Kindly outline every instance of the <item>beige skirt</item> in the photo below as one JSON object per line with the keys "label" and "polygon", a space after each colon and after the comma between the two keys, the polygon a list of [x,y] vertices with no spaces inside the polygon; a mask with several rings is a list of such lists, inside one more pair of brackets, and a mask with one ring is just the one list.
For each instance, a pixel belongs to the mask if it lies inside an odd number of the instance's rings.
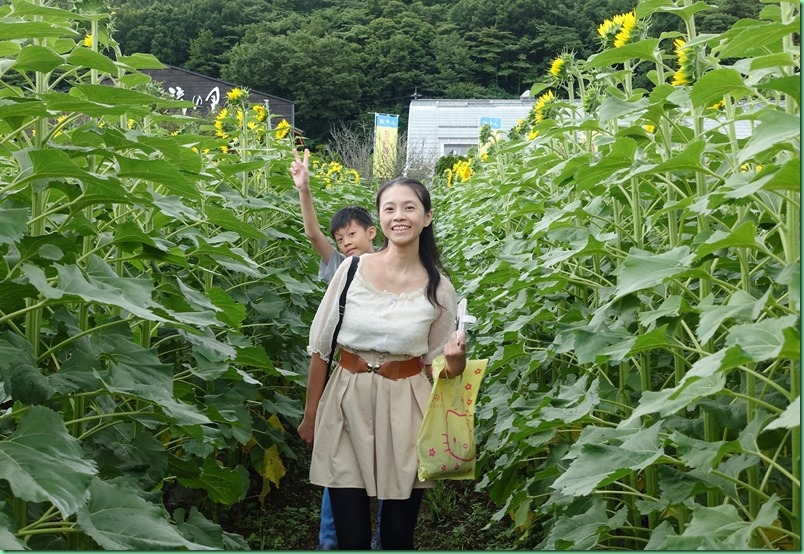
{"label": "beige skirt", "polygon": [[391,380],[374,373],[354,373],[336,366],[331,375],[318,407],[310,474],[310,483],[331,488],[364,488],[368,495],[382,499],[408,499],[413,488],[433,488],[435,481],[419,482],[417,474],[418,467],[416,440],[429,399],[432,386],[423,372],[410,378]]}

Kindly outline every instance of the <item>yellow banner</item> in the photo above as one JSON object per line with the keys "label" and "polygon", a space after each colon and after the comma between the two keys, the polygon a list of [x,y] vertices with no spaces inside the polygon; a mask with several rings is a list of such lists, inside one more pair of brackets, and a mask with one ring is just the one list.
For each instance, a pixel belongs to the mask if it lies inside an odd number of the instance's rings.
{"label": "yellow banner", "polygon": [[373,167],[374,173],[374,177],[379,180],[389,179],[395,176],[394,171],[396,164],[396,148],[398,129],[398,115],[375,114],[375,141]]}

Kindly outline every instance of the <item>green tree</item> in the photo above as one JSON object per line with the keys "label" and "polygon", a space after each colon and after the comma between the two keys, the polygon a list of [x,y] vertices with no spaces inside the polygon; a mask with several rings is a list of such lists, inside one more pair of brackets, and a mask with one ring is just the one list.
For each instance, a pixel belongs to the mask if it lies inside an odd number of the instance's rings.
{"label": "green tree", "polygon": [[221,59],[221,55],[226,51],[226,45],[223,39],[214,36],[211,30],[207,29],[203,29],[199,33],[197,37],[190,41],[189,58],[185,64],[185,68],[202,74],[214,77],[219,76],[222,64]]}
{"label": "green tree", "polygon": [[282,36],[251,33],[249,39],[231,49],[221,73],[223,79],[233,82],[242,83],[268,93],[292,99],[296,104],[297,121],[303,122],[302,129],[306,136],[313,138],[326,136],[331,122],[352,119],[359,111],[359,100],[362,93],[359,82],[358,75],[361,70],[357,64],[359,57],[354,46],[338,37],[316,37],[301,30]]}

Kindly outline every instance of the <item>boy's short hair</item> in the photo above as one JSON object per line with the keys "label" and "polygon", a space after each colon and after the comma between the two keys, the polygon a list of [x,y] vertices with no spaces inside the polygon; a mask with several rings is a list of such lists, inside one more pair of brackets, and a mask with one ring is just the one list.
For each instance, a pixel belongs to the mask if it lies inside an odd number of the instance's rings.
{"label": "boy's short hair", "polygon": [[354,221],[365,229],[371,228],[374,224],[371,214],[363,207],[355,205],[350,205],[338,210],[331,218],[329,226],[330,235],[334,238],[335,232],[347,226]]}

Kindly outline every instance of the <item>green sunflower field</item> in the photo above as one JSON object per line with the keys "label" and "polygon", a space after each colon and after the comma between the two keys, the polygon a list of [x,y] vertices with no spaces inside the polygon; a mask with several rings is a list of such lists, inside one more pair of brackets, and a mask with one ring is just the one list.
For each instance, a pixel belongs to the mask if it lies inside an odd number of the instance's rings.
{"label": "green sunflower field", "polygon": [[[542,549],[800,549],[800,5],[785,0],[768,2],[757,19],[740,20],[722,34],[698,34],[695,23],[704,1],[643,0],[633,12],[613,14],[597,28],[601,50],[585,60],[561,51],[531,92],[537,99],[529,116],[502,137],[481,129],[481,145],[471,158],[432,178],[436,232],[451,279],[479,321],[470,329],[471,357],[490,359],[475,413],[479,456],[476,486],[496,504],[493,520],[511,526],[511,548],[524,543]],[[241,501],[256,481],[260,499],[281,494],[286,468],[308,454],[291,439],[301,415],[306,377],[308,328],[323,292],[288,170],[295,142],[289,125],[248,100],[248,90],[234,89],[212,117],[194,117],[191,103],[169,99],[142,71],[163,66],[153,55],[120,53],[104,1],[77,1],[69,10],[47,0],[13,0],[0,6],[0,276],[0,550],[246,549],[245,538],[220,524],[218,515]],[[335,161],[316,157],[312,169],[320,221],[348,202],[372,206],[376,186]],[[679,17],[686,31],[653,33],[650,20],[657,15]],[[181,490],[205,497],[205,509],[173,500]],[[647,76],[650,87],[634,87],[636,74]]]}

